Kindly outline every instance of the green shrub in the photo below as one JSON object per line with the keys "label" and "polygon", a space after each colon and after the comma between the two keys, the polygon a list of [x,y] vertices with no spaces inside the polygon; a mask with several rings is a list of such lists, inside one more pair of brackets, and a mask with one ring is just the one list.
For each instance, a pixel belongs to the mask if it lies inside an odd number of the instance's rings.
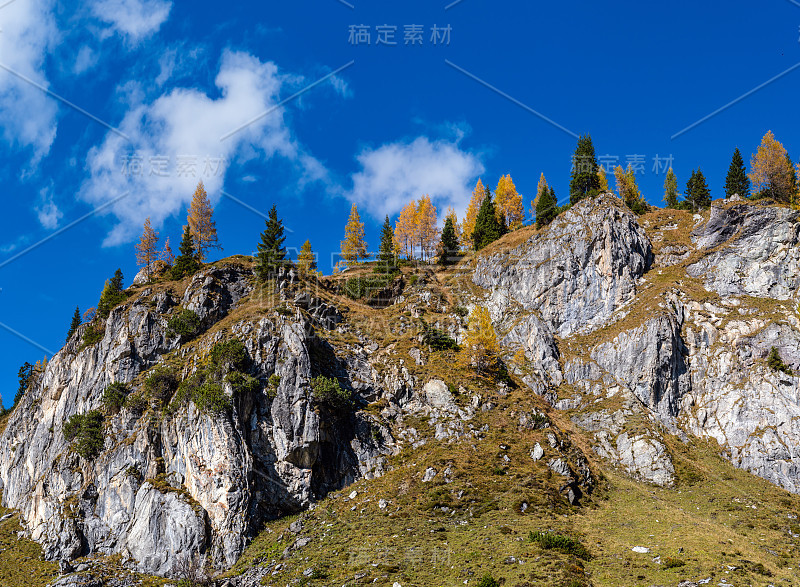
{"label": "green shrub", "polygon": [[662,565],[664,569],[678,568],[685,566],[686,563],[682,560],[677,558],[671,557],[666,557],[663,561]]}
{"label": "green shrub", "polygon": [[157,365],[145,380],[144,387],[145,392],[155,399],[160,400],[163,404],[167,404],[179,386],[179,382],[174,369],[165,365]]}
{"label": "green shrub", "polygon": [[556,550],[565,554],[570,554],[587,561],[591,558],[590,554],[586,548],[578,541],[570,537],[550,532],[535,532],[531,531],[529,534],[529,542],[538,543],[541,548]]}
{"label": "green shrub", "polygon": [[104,441],[103,432],[103,413],[97,410],[82,414],[76,414],[70,417],[63,427],[63,433],[66,440],[71,443],[70,448],[86,460],[93,460],[102,450]]}
{"label": "green shrub", "polygon": [[174,412],[179,408],[193,400],[195,392],[203,383],[205,374],[200,371],[188,377],[181,382],[173,396],[169,405],[169,411]]}
{"label": "green shrub", "polygon": [[477,587],[500,587],[500,583],[490,574],[487,574],[483,576],[477,584]]}
{"label": "green shrub", "polygon": [[83,333],[81,350],[89,346],[91,346],[99,342],[103,338],[105,331],[104,324],[95,321],[87,325],[87,326]]}
{"label": "green shrub", "polygon": [[261,385],[258,379],[249,375],[237,371],[233,371],[226,376],[225,380],[230,383],[233,389],[236,394],[249,394],[257,392]]}
{"label": "green shrub", "polygon": [[454,310],[454,313],[460,317],[465,318],[469,315],[469,310],[465,307],[461,306],[457,306]]}
{"label": "green shrub", "polygon": [[209,369],[211,373],[220,376],[230,369],[237,370],[242,370],[246,365],[248,358],[247,352],[243,343],[237,339],[233,339],[228,341],[217,343],[212,349],[209,354]]}
{"label": "green shrub", "polygon": [[280,384],[281,379],[279,375],[273,373],[268,380],[267,395],[270,400],[274,400],[277,394],[277,391]]}
{"label": "green shrub", "polygon": [[107,386],[102,395],[101,401],[107,414],[117,414],[125,405],[127,396],[129,392],[126,385],[120,382],[115,382]]}
{"label": "green shrub", "polygon": [[221,414],[231,409],[231,402],[227,395],[224,393],[222,385],[212,382],[208,382],[195,389],[192,400],[200,411],[210,414]]}
{"label": "green shrub", "polygon": [[793,374],[792,370],[784,363],[776,347],[772,346],[767,361],[768,366],[774,371],[779,371],[792,376]]}
{"label": "green shrub", "polygon": [[345,281],[343,292],[346,296],[352,299],[357,300],[370,297],[375,292],[384,289],[393,281],[393,275],[374,275],[372,276],[365,276],[351,277]]}
{"label": "green shrub", "polygon": [[184,309],[168,320],[168,335],[173,336],[180,336],[184,338],[191,338],[197,335],[201,329],[201,322],[200,317],[193,311],[188,309]]}
{"label": "green shrub", "polygon": [[423,324],[423,328],[422,343],[431,347],[434,351],[453,350],[458,351],[459,347],[455,340],[443,331],[434,327]]}
{"label": "green shrub", "polygon": [[353,406],[353,399],[350,392],[341,387],[339,381],[335,378],[331,378],[320,375],[312,379],[310,383],[314,400],[319,403],[327,406],[337,411],[342,412],[350,410]]}
{"label": "green shrub", "polygon": [[136,393],[128,396],[125,402],[125,407],[134,414],[141,415],[148,409],[148,402],[144,396],[140,393]]}
{"label": "green shrub", "polygon": [[413,287],[417,284],[419,280],[419,276],[415,274],[414,274],[409,277],[409,282],[408,280],[409,285]]}

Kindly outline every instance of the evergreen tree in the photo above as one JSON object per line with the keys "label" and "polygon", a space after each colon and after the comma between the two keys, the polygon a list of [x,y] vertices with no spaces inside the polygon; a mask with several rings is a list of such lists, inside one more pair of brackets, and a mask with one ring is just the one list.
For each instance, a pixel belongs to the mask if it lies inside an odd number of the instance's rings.
{"label": "evergreen tree", "polygon": [[317,270],[316,256],[312,250],[311,244],[309,240],[306,240],[299,252],[297,264],[298,270],[303,274],[307,275]]}
{"label": "evergreen tree", "polygon": [[70,326],[67,336],[67,342],[70,339],[82,322],[79,307],[76,307]]}
{"label": "evergreen tree", "polygon": [[789,202],[794,204],[798,191],[798,182],[795,167],[790,157],[787,152],[786,158],[788,182],[789,186]]}
{"label": "evergreen tree", "polygon": [[751,186],[746,170],[744,162],[740,152],[737,147],[734,152],[726,179],[725,186],[726,199],[736,194],[744,198],[749,198]]}
{"label": "evergreen tree", "polygon": [[667,208],[675,209],[679,207],[679,201],[678,199],[679,195],[676,176],[672,168],[670,167],[667,173],[664,185],[665,194],[664,198]]}
{"label": "evergreen tree", "polygon": [[491,194],[487,188],[487,193],[479,210],[472,235],[474,248],[477,252],[487,245],[501,237],[503,233],[501,224],[497,218],[494,204]]}
{"label": "evergreen tree", "polygon": [[586,197],[595,197],[600,191],[600,180],[598,176],[598,171],[599,167],[597,162],[591,136],[587,135],[579,137],[577,146],[573,158],[573,163],[570,184],[570,203],[574,204],[582,199]]}
{"label": "evergreen tree", "polygon": [[707,185],[702,171],[698,170],[693,170],[689,180],[687,182],[684,205],[686,209],[693,212],[697,212],[710,206],[711,202],[710,190]]}
{"label": "evergreen tree", "polygon": [[193,274],[199,267],[196,257],[196,251],[192,234],[188,225],[184,225],[184,230],[179,249],[179,256],[175,258],[171,273],[172,279],[177,280],[182,279],[184,276]]}
{"label": "evergreen tree", "polygon": [[285,239],[282,221],[278,219],[276,207],[273,205],[269,212],[265,230],[262,232],[261,241],[258,246],[257,264],[256,271],[260,280],[264,281],[274,276],[280,266],[284,264],[286,256],[286,251],[283,245]]}
{"label": "evergreen tree", "polygon": [[374,271],[379,274],[391,275],[397,272],[397,262],[393,231],[389,217],[387,215],[381,231],[381,237],[377,261]]}
{"label": "evergreen tree", "polygon": [[441,244],[439,258],[439,264],[444,265],[453,264],[457,258],[457,254],[459,249],[459,245],[454,223],[452,218],[448,216],[446,219],[441,236]]}
{"label": "evergreen tree", "polygon": [[97,308],[97,316],[103,318],[107,318],[113,308],[128,297],[123,290],[123,275],[121,269],[117,269],[113,277],[106,282],[100,297]]}
{"label": "evergreen tree", "polygon": [[34,366],[26,361],[21,367],[18,372],[18,376],[19,386],[14,401],[14,406],[16,406],[21,398],[30,386],[33,376],[34,370]]}
{"label": "evergreen tree", "polygon": [[554,189],[545,184],[540,195],[537,197],[536,214],[536,228],[540,229],[549,224],[557,215],[559,211]]}

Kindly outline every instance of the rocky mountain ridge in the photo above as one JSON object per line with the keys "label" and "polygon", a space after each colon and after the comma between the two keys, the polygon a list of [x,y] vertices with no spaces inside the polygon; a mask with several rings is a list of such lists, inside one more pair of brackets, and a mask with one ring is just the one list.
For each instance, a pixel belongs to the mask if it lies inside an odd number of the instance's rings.
{"label": "rocky mountain ridge", "polygon": [[[576,425],[580,433],[557,428],[541,411],[519,414],[519,428],[548,428],[547,466],[562,479],[563,500],[576,505],[598,484],[592,455],[583,453],[569,435],[583,433],[602,466],[619,467],[634,479],[669,488],[677,479],[669,437],[715,439],[730,462],[794,493],[800,493],[800,378],[768,369],[764,359],[774,346],[790,369],[800,371],[800,326],[795,305],[800,278],[797,211],[747,202],[717,202],[706,216],[666,210],[638,218],[612,195],[580,202],[542,231],[524,228],[463,263],[443,281],[432,275],[406,287],[386,310],[363,310],[323,284],[304,281],[289,270],[269,288],[256,283],[248,260],[229,259],[206,268],[184,282],[133,288],[129,299],[110,313],[100,342],[86,346],[81,329],[51,361],[11,416],[0,438],[0,473],[4,505],[19,510],[26,533],[42,545],[47,559],[69,559],[89,553],[120,554],[138,571],[165,576],[175,575],[179,559],[206,558],[218,569],[230,568],[265,521],[309,509],[332,491],[387,473],[395,455],[428,442],[454,447],[482,437],[475,416],[493,407],[492,394],[505,394],[503,385],[490,389],[453,389],[440,373],[424,371],[434,352],[421,342],[417,319],[463,340],[466,324],[463,309],[488,306],[512,377]],[[232,338],[243,342],[257,387],[243,392],[224,384],[232,408],[222,415],[206,413],[191,401],[171,412],[153,402],[106,416],[103,452],[89,461],[72,452],[62,430],[70,416],[102,408],[102,393],[113,381],[127,384],[135,396],[158,365],[174,365],[183,381],[202,368],[215,344]],[[333,377],[354,397],[356,410],[342,414],[315,401],[310,382],[318,375]],[[195,339],[170,331],[170,319],[184,309],[196,313],[202,331]],[[530,446],[531,461],[542,459],[546,446]],[[447,479],[447,471],[424,472]],[[431,427],[428,441],[419,426]]]}

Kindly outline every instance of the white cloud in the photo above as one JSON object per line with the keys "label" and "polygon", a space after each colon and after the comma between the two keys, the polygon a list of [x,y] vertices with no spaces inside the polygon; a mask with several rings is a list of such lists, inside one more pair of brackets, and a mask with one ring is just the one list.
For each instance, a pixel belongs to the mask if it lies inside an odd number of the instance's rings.
{"label": "white cloud", "polygon": [[[49,86],[43,70],[46,55],[55,45],[60,36],[53,17],[53,0],[23,0],[5,5],[0,12],[0,24],[2,28],[0,35],[0,63],[23,76],[45,87]],[[0,123],[3,139],[13,146],[32,148],[34,163],[47,154],[55,138],[57,107],[53,99],[49,97],[40,89],[5,70],[0,68]]]}
{"label": "white cloud", "polygon": [[423,135],[410,142],[397,142],[383,145],[376,149],[364,149],[357,157],[362,170],[352,176],[353,188],[347,195],[349,199],[365,209],[377,220],[396,214],[409,202],[426,194],[430,195],[441,216],[448,206],[452,206],[461,214],[466,209],[477,177],[485,170],[479,157],[460,148],[457,142],[442,140],[432,141]]}
{"label": "white cloud", "polygon": [[[272,108],[279,100],[281,87],[287,82],[272,62],[263,63],[247,53],[224,52],[215,82],[222,96],[215,99],[196,89],[178,88],[149,103],[132,104],[118,128],[131,138],[131,142],[113,133],[108,133],[102,144],[90,150],[87,160],[88,177],[81,188],[80,197],[96,206],[128,191],[130,195],[110,208],[119,221],[104,243],[110,246],[133,240],[138,234],[145,219],[149,216],[156,226],[169,216],[183,213],[199,180],[203,181],[212,201],[218,200],[229,166],[257,158],[282,157],[294,163],[302,177],[300,183],[327,178],[327,170],[298,145],[285,121],[281,109],[277,109],[224,140],[220,138]],[[166,157],[165,177],[152,172],[156,157]],[[194,172],[179,173],[179,161],[196,163]],[[131,173],[130,162],[142,164],[141,173]]]}
{"label": "white cloud", "polygon": [[171,2],[164,0],[97,0],[92,7],[93,14],[101,20],[111,25],[111,29],[123,36],[132,44],[134,44],[158,31],[162,24],[167,20],[172,6]]}
{"label": "white cloud", "polygon": [[29,237],[24,235],[19,237],[14,241],[4,245],[0,245],[0,253],[6,254],[12,252],[25,245],[29,242]]}
{"label": "white cloud", "polygon": [[51,230],[57,228],[60,220],[64,216],[55,203],[53,199],[52,193],[50,188],[45,188],[40,191],[39,203],[35,208],[39,221],[44,228]]}
{"label": "white cloud", "polygon": [[99,60],[99,54],[90,47],[84,44],[79,51],[75,59],[73,66],[73,73],[80,75],[81,74],[95,67]]}

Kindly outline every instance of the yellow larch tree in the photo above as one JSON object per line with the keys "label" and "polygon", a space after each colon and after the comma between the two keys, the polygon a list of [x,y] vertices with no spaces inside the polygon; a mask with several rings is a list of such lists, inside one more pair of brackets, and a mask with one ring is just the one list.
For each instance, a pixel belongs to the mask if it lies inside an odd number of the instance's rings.
{"label": "yellow larch tree", "polygon": [[416,225],[415,235],[420,247],[422,258],[429,258],[434,255],[437,242],[439,237],[439,233],[437,229],[437,212],[436,208],[432,203],[430,196],[426,194],[419,199],[417,204]]}
{"label": "yellow larch tree", "polygon": [[139,243],[135,245],[137,264],[144,268],[148,281],[152,278],[154,266],[153,266],[158,257],[157,247],[159,238],[157,233],[151,226],[150,218],[148,217],[145,222],[143,228],[143,232]]}
{"label": "yellow larch tree", "polygon": [[501,177],[495,191],[495,200],[496,212],[499,220],[504,219],[507,227],[511,230],[520,227],[524,218],[524,209],[522,203],[522,197],[518,193],[510,174]]}
{"label": "yellow larch tree", "polygon": [[310,240],[306,240],[301,248],[298,256],[297,267],[301,274],[308,275],[317,270],[316,256],[312,249]]}
{"label": "yellow larch tree", "polygon": [[792,177],[787,165],[787,152],[785,148],[773,135],[772,131],[768,131],[764,136],[757,151],[751,158],[751,169],[748,175],[753,185],[754,193],[774,199],[780,202],[789,203],[792,198]]}
{"label": "yellow larch tree", "polygon": [[160,253],[160,258],[166,265],[171,266],[174,262],[175,257],[171,248],[170,243],[170,239],[168,236],[165,241],[164,247]]}
{"label": "yellow larch tree", "polygon": [[343,260],[349,263],[355,263],[360,259],[368,257],[367,246],[365,240],[364,223],[361,221],[356,204],[353,203],[348,221],[345,227],[345,239],[340,243],[341,247],[341,255]]}
{"label": "yellow larch tree", "polygon": [[193,238],[199,262],[203,262],[206,258],[208,251],[212,249],[223,249],[219,244],[215,222],[213,218],[213,210],[202,181],[200,181],[193,195],[192,201],[188,211],[188,225]]}
{"label": "yellow larch tree", "polygon": [[468,322],[468,327],[464,344],[464,357],[469,367],[475,368],[479,375],[489,375],[496,371],[499,365],[500,349],[495,330],[488,309],[484,306],[476,306],[469,315]]}
{"label": "yellow larch tree", "polygon": [[603,166],[600,166],[597,172],[601,193],[611,192],[610,191],[608,180]]}
{"label": "yellow larch tree", "polygon": [[485,188],[480,178],[473,191],[472,197],[466,212],[463,224],[462,237],[462,243],[465,248],[471,248],[473,245],[472,238],[472,234],[474,230],[478,212],[485,197]]}
{"label": "yellow larch tree", "polygon": [[395,244],[398,248],[398,253],[404,255],[409,259],[413,258],[413,252],[415,241],[415,236],[417,209],[417,203],[413,200],[403,208],[396,222],[394,237]]}

